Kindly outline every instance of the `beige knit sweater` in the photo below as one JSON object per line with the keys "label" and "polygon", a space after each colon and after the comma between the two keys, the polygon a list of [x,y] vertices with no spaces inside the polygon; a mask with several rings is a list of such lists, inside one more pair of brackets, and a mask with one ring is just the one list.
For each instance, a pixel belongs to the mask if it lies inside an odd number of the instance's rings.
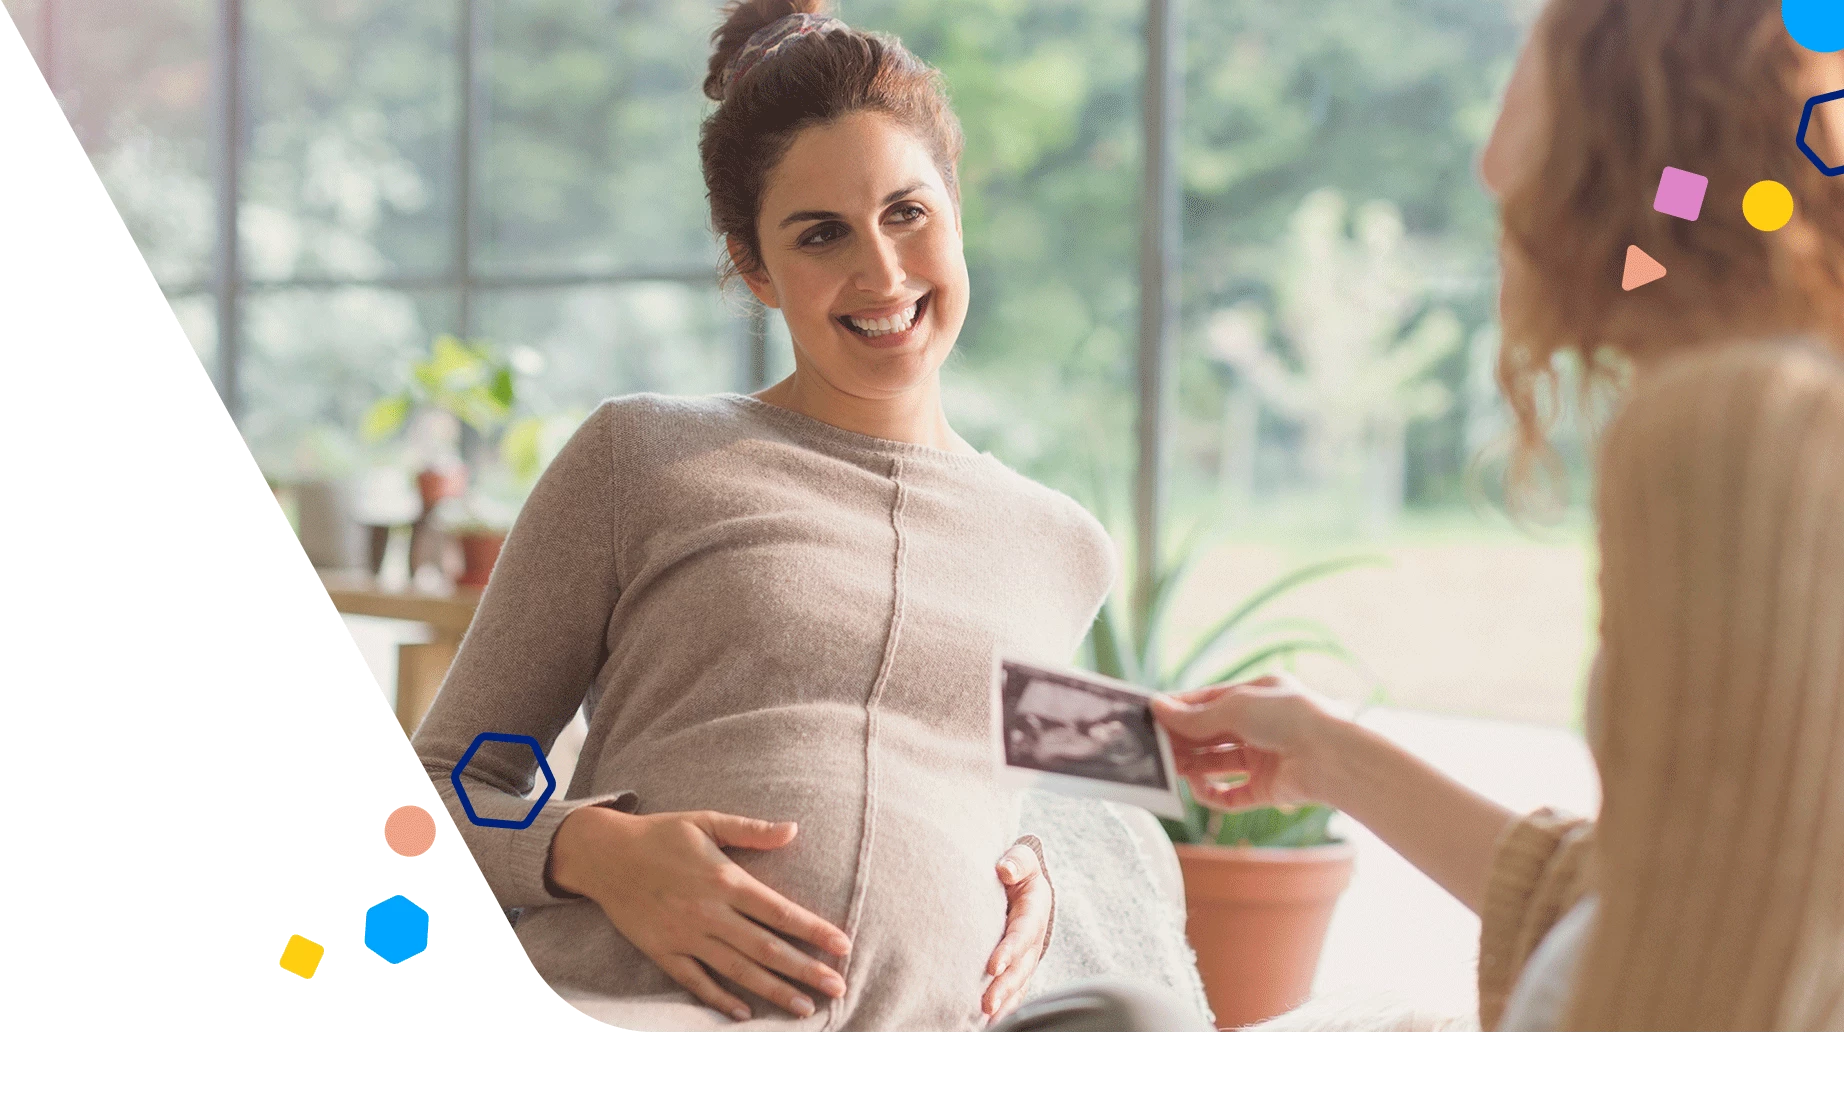
{"label": "beige knit sweater", "polygon": [[1525,961],[1557,920],[1591,889],[1600,899],[1562,1022],[1571,1029],[1844,1029],[1844,371],[1828,354],[1799,345],[1749,344],[1701,353],[1650,373],[1606,434],[1599,474],[1603,671],[1587,724],[1604,788],[1601,818],[1594,826],[1544,811],[1513,824],[1501,839],[1483,915],[1479,981],[1482,1027],[1494,1029]]}
{"label": "beige knit sweater", "polygon": [[[801,1022],[750,996],[756,1026],[843,1029],[965,1029],[978,1025],[981,973],[1002,932],[1007,904],[993,866],[1017,834],[1017,799],[996,786],[990,745],[993,654],[1062,661],[1076,648],[1113,581],[1115,559],[1106,533],[1080,506],[984,457],[858,436],[746,396],[681,399],[645,395],[604,402],[547,469],[514,526],[460,652],[414,742],[502,905],[521,908],[516,931],[541,976],[575,1005],[607,1021],[638,1028],[736,1027],[693,999],[612,928],[596,905],[547,890],[545,862],[557,825],[573,808],[597,802],[652,813],[706,808],[801,825],[797,841],[783,850],[734,855],[768,885],[847,930],[855,945],[842,966],[848,993]],[[582,703],[589,728],[574,778],[524,831],[472,826],[450,789],[449,772],[481,731],[530,735],[547,747]],[[488,745],[464,770],[470,801],[486,816],[523,816],[536,767],[528,748]]]}

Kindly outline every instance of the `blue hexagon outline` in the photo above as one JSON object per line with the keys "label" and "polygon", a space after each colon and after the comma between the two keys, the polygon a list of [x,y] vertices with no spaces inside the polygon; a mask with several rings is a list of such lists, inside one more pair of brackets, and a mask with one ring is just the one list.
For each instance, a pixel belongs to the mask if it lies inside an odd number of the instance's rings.
{"label": "blue hexagon outline", "polygon": [[[426,951],[428,947],[428,931],[430,919],[428,911],[405,896],[397,894],[367,908],[366,916],[365,945],[368,950],[394,966]],[[394,959],[381,952],[373,945],[372,932],[373,925],[372,918],[374,913],[399,902],[420,915],[422,922],[422,940],[420,946],[411,952]],[[393,917],[400,913],[393,911]]]}
{"label": "blue hexagon outline", "polygon": [[1824,162],[1809,145],[1806,137],[1815,109],[1819,105],[1844,98],[1844,88],[1812,97],[1805,104],[1796,139],[1796,145],[1812,164],[1828,177],[1834,177],[1844,174],[1844,165],[1833,167]]}
{"label": "blue hexagon outline", "polygon": [[[477,826],[518,830],[531,826],[556,789],[557,782],[537,741],[532,736],[489,732],[481,732],[472,742],[459,763],[451,770],[450,779],[470,822]],[[546,788],[525,816],[519,820],[487,818],[480,817],[473,807],[462,781],[462,773],[484,743],[491,741],[526,745],[533,751],[539,770],[545,778]]]}

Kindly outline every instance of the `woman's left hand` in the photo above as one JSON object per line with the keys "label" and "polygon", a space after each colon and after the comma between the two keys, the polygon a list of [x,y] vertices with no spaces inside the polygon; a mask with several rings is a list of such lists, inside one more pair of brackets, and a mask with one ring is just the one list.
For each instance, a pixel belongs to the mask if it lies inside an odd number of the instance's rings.
{"label": "woman's left hand", "polygon": [[997,874],[1007,893],[1008,905],[1006,929],[985,970],[991,979],[982,996],[982,1012],[989,1024],[1017,1007],[1027,983],[1039,963],[1051,919],[1052,889],[1035,852],[1022,842],[1011,847],[996,865]]}

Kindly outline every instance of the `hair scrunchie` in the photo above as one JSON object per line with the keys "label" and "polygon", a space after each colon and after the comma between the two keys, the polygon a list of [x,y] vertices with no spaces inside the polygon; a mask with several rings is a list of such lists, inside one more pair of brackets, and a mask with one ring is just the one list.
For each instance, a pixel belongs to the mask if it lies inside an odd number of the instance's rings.
{"label": "hair scrunchie", "polygon": [[775,56],[789,45],[811,35],[826,34],[836,30],[849,30],[848,26],[837,18],[806,13],[793,13],[765,26],[752,35],[726,66],[722,75],[722,95],[727,98],[734,83],[752,69]]}

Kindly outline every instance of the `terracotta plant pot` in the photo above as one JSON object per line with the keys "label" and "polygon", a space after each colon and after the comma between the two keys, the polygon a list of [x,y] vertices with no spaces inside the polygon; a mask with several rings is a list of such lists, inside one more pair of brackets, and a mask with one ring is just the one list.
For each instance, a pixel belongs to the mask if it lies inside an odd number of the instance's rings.
{"label": "terracotta plant pot", "polygon": [[417,474],[416,481],[425,515],[439,502],[447,498],[459,497],[466,492],[468,475],[464,467],[454,466],[444,469],[428,469]]}
{"label": "terracotta plant pot", "polygon": [[1349,842],[1302,849],[1273,849],[1187,845],[1176,846],[1187,899],[1187,931],[1218,1029],[1232,1029],[1267,1020],[1302,1004],[1309,994],[1332,912],[1352,876],[1355,850]]}
{"label": "terracotta plant pot", "polygon": [[506,533],[494,531],[469,531],[456,534],[463,554],[464,566],[462,572],[456,579],[457,586],[483,588],[487,585],[491,571],[500,553]]}

